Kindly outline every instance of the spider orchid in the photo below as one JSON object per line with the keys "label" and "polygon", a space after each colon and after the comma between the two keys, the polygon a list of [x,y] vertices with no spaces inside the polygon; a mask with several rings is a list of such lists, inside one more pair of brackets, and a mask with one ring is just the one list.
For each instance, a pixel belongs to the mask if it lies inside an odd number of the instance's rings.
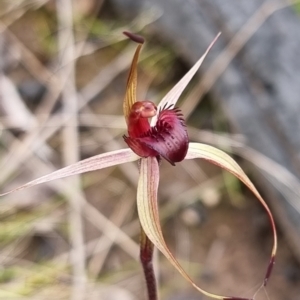
{"label": "spider orchid", "polygon": [[[128,136],[123,137],[129,148],[105,153],[88,158],[27,183],[2,195],[27,188],[53,180],[138,160],[140,164],[139,177],[137,191],[137,204],[139,219],[141,224],[140,257],[146,281],[149,300],[157,300],[156,282],[152,264],[152,256],[154,246],[158,248],[185,279],[189,281],[193,287],[206,296],[216,299],[249,300],[245,298],[230,296],[224,296],[211,293],[199,287],[184,270],[166,245],[161,228],[159,216],[157,196],[159,181],[159,163],[162,157],[173,165],[185,159],[193,159],[198,158],[206,160],[228,171],[238,178],[249,188],[262,204],[268,215],[271,225],[274,238],[270,261],[262,281],[261,288],[266,286],[274,265],[277,246],[277,235],[274,220],[271,212],[267,205],[248,177],[234,160],[221,150],[205,144],[195,143],[189,143],[187,131],[184,119],[180,109],[174,107],[181,94],[201,65],[208,52],[215,42],[219,35],[214,40],[203,55],[187,73],[167,94],[156,107],[151,101],[136,101],[137,71],[138,58],[144,41],[143,37],[124,31],[125,35],[138,44],[132,62],[127,83],[123,109],[128,129]],[[148,118],[152,118],[150,124]]]}

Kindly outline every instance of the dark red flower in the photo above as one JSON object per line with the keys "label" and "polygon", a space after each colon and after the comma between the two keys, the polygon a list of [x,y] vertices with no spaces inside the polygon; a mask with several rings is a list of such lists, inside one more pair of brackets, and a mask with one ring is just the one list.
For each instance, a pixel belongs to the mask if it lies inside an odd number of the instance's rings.
{"label": "dark red flower", "polygon": [[[150,101],[136,102],[137,72],[137,64],[139,55],[144,39],[136,34],[125,32],[126,36],[138,44],[130,69],[123,106],[124,115],[128,128],[129,137],[124,136],[125,141],[131,149],[128,148],[100,154],[83,160],[36,179],[2,195],[34,186],[42,183],[69,176],[76,175],[90,171],[97,170],[137,160],[141,157],[149,157],[140,159],[139,177],[137,191],[137,209],[141,226],[141,250],[140,255],[146,277],[149,299],[156,299],[156,283],[152,265],[152,259],[153,247],[156,246],[166,257],[186,280],[195,288],[204,295],[213,299],[226,300],[251,300],[245,298],[217,295],[200,288],[189,276],[181,266],[167,246],[160,224],[158,198],[157,198],[160,174],[158,162],[156,158],[163,157],[173,164],[182,160],[200,158],[216,165],[228,171],[243,182],[254,194],[264,207],[269,217],[272,228],[274,238],[270,261],[262,283],[251,299],[254,299],[258,292],[266,286],[274,266],[277,247],[277,237],[275,223],[271,211],[250,180],[237,163],[227,154],[216,148],[202,143],[189,143],[184,120],[180,110],[174,106],[185,88],[199,68],[216,39],[210,45],[204,54],[184,76],[165,96],[158,105],[158,116],[156,106]],[[147,120],[152,117],[151,126]]]}

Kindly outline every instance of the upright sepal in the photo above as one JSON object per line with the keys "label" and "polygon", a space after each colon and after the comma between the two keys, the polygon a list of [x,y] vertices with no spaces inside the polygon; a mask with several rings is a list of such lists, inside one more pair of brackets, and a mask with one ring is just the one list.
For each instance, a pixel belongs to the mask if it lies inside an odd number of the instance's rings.
{"label": "upright sepal", "polygon": [[138,35],[128,32],[122,32],[127,36],[133,41],[137,43],[138,43],[138,45],[133,58],[131,65],[127,82],[125,96],[123,104],[123,112],[127,123],[128,125],[128,119],[132,105],[136,102],[136,98],[137,78],[137,65],[141,49],[144,42],[144,38]]}

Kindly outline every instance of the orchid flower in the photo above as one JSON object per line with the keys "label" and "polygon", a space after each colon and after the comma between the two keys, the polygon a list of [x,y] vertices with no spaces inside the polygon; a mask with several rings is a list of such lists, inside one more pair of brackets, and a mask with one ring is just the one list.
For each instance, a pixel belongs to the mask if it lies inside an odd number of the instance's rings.
{"label": "orchid flower", "polygon": [[[215,42],[219,35],[214,40],[203,55],[187,73],[167,94],[157,106],[149,101],[136,101],[137,67],[139,55],[144,41],[143,37],[124,31],[125,35],[138,44],[132,62],[127,83],[123,109],[128,129],[128,136],[124,136],[124,140],[129,148],[100,154],[83,160],[27,183],[3,195],[53,180],[121,164],[139,160],[139,177],[137,191],[137,205],[139,218],[141,226],[140,253],[140,259],[144,270],[149,300],[157,300],[156,282],[152,264],[152,256],[154,246],[158,248],[186,280],[201,293],[211,298],[217,299],[246,300],[246,298],[217,295],[200,288],[185,271],[173,255],[166,244],[160,224],[157,195],[160,175],[159,168],[160,160],[164,159],[173,165],[185,159],[194,159],[198,158],[206,160],[228,171],[244,183],[253,193],[260,202],[268,214],[274,238],[270,261],[260,287],[265,287],[270,276],[274,265],[277,246],[277,235],[274,220],[271,212],[267,205],[248,177],[234,160],[224,152],[214,147],[205,144],[195,143],[189,143],[188,134],[182,113],[175,105],[181,94],[201,65],[208,52]],[[150,124],[148,118],[152,118]]]}

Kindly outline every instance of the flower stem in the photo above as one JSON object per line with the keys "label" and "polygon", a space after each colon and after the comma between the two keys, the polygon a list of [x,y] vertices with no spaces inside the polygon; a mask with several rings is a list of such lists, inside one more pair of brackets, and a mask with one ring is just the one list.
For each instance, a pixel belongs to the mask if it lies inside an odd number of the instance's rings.
{"label": "flower stem", "polygon": [[147,287],[148,297],[149,300],[157,300],[157,291],[156,280],[152,262],[154,245],[153,244],[148,238],[145,233],[143,229],[141,227],[140,242],[140,258],[143,268],[145,278]]}

